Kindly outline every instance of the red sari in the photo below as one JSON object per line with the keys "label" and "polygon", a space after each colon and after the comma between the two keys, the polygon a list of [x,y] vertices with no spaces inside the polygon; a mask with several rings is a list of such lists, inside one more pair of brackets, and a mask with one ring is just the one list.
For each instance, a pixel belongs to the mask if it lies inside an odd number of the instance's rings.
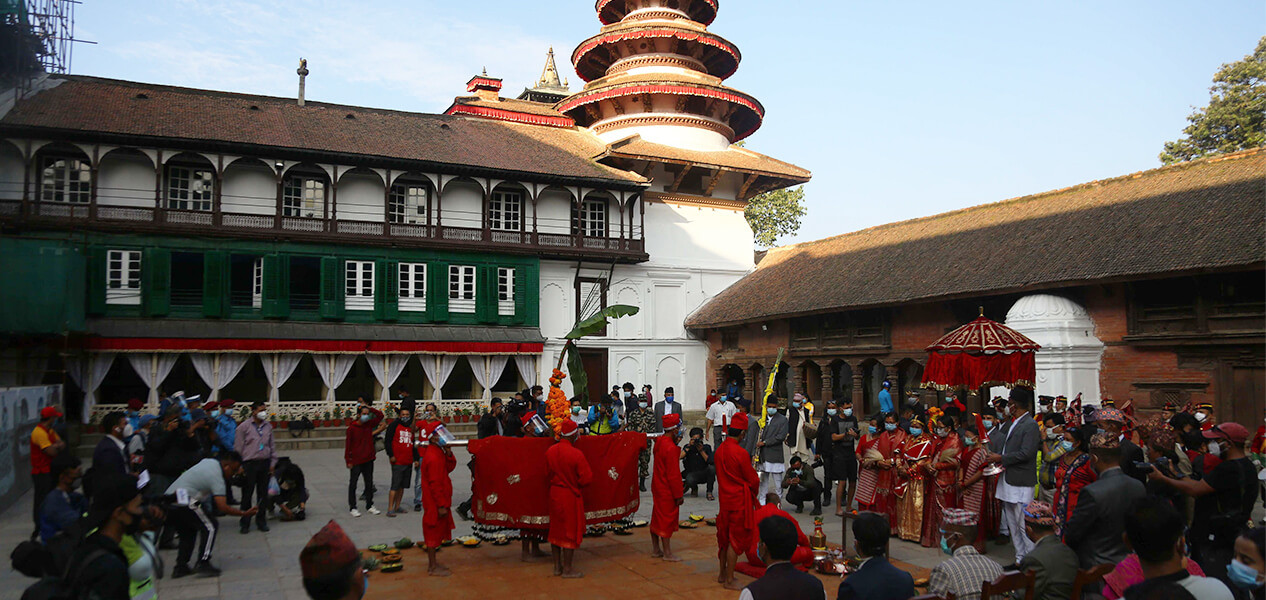
{"label": "red sari", "polygon": [[900,456],[908,434],[899,428],[891,432],[886,431],[881,434],[878,446],[882,461],[894,466],[890,469],[877,469],[877,482],[874,507],[874,511],[887,516],[890,524],[891,534],[897,534],[897,502],[894,501],[893,490],[897,483],[897,473],[896,464]]}
{"label": "red sari", "polygon": [[[987,520],[990,503],[986,502],[985,491],[988,478],[982,477],[978,482],[960,490],[960,507],[979,515],[981,526],[977,528],[977,537],[973,544],[976,549],[983,554],[986,550]],[[965,481],[979,474],[987,464],[985,458],[987,451],[977,445],[965,450],[961,455],[960,465],[961,475],[960,479]]]}
{"label": "red sari", "polygon": [[661,538],[670,538],[679,527],[679,509],[678,502],[683,498],[684,492],[680,464],[681,450],[676,444],[671,435],[666,434],[656,439],[654,444],[652,486],[653,508],[650,529],[652,534]]}
{"label": "red sari", "polygon": [[566,549],[578,549],[586,527],[586,520],[581,488],[588,485],[592,479],[592,473],[585,455],[565,437],[548,448],[545,455],[550,481],[550,517],[548,539],[551,545]]}
{"label": "red sari", "polygon": [[1062,535],[1062,530],[1073,513],[1081,490],[1087,485],[1097,480],[1097,475],[1090,465],[1090,455],[1083,453],[1073,458],[1070,463],[1061,458],[1056,469],[1052,508],[1055,520],[1055,530],[1057,535]]}
{"label": "red sari", "polygon": [[[423,481],[422,490],[424,547],[429,548],[439,548],[442,541],[449,539],[455,525],[451,512],[453,491],[450,474],[455,468],[457,463],[454,455],[433,443],[423,446],[421,460],[421,477]],[[442,508],[448,510],[444,516],[440,516],[437,511]]]}
{"label": "red sari", "polygon": [[940,439],[932,463],[937,473],[933,476],[925,476],[924,480],[926,487],[924,509],[924,519],[920,542],[925,548],[939,545],[939,532],[944,508],[959,508],[957,478],[962,445],[960,438],[956,433],[951,432],[945,437]]}
{"label": "red sari", "polygon": [[858,440],[856,452],[859,463],[857,489],[855,496],[860,511],[876,511],[875,505],[877,501],[877,487],[879,470],[876,464],[881,458],[878,448],[881,435],[873,435],[867,434]]}

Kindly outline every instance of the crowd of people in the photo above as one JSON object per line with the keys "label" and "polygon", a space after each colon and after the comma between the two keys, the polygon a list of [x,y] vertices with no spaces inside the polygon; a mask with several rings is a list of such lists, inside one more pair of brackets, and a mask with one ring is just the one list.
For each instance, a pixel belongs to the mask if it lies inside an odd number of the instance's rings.
{"label": "crowd of people", "polygon": [[43,578],[35,587],[61,586],[58,590],[35,593],[35,597],[86,597],[85,590],[102,599],[154,598],[155,580],[165,572],[161,550],[177,550],[169,577],[219,577],[220,569],[211,562],[222,516],[239,517],[240,534],[269,531],[268,514],[284,521],[305,519],[308,494],[300,467],[277,454],[272,430],[263,401],[239,408],[232,399],[203,403],[200,397],[177,392],[162,398],[157,414],[142,414],[143,402],[132,399],[125,410],[106,414],[101,420],[104,436],[94,448],[88,469],[67,447],[62,413],[55,407],[44,408],[30,438],[34,534],[13,553],[13,566],[26,575]]}

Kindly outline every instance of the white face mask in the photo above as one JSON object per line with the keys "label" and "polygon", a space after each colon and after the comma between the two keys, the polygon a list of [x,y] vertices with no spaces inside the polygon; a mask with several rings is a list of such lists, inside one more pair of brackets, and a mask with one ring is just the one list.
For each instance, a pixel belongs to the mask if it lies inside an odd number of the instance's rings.
{"label": "white face mask", "polygon": [[1196,412],[1193,417],[1198,421],[1196,422],[1202,423],[1206,421],[1208,416],[1205,412]]}
{"label": "white face mask", "polygon": [[133,429],[132,424],[128,423],[123,427],[122,437],[126,438],[133,434]]}
{"label": "white face mask", "polygon": [[1215,441],[1210,441],[1208,444],[1208,453],[1215,456],[1220,456],[1221,450],[1219,443]]}

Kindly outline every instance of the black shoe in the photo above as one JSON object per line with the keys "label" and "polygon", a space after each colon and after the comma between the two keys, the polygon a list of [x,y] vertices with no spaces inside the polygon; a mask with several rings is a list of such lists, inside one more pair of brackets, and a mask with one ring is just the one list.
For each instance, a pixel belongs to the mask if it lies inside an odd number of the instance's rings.
{"label": "black shoe", "polygon": [[647,491],[645,483],[645,479],[643,478],[644,479],[640,479],[639,488],[641,492],[645,492]]}
{"label": "black shoe", "polygon": [[204,561],[199,561],[193,570],[196,575],[201,578],[215,577],[219,577],[221,573],[220,569],[213,566],[208,562]]}
{"label": "black shoe", "polygon": [[240,529],[240,533],[244,535],[244,534],[248,534],[250,531],[250,526],[248,525],[242,525]]}
{"label": "black shoe", "polygon": [[798,515],[799,514],[803,513],[804,509],[804,507],[802,504],[797,506],[795,511]]}
{"label": "black shoe", "polygon": [[820,516],[822,513],[821,509],[815,507],[809,514],[812,516]]}
{"label": "black shoe", "polygon": [[418,513],[422,512],[422,505],[419,503],[415,503],[414,508],[413,506],[413,511]]}
{"label": "black shoe", "polygon": [[178,544],[176,542],[168,540],[170,541],[160,542],[158,549],[160,550],[174,550],[178,548]]}
{"label": "black shoe", "polygon": [[187,565],[181,564],[175,566],[172,571],[171,575],[171,579],[177,579],[182,578],[191,574],[192,571]]}
{"label": "black shoe", "polygon": [[264,523],[260,523],[257,525],[257,529],[262,532],[268,532],[270,531],[270,527],[268,526],[266,522]]}

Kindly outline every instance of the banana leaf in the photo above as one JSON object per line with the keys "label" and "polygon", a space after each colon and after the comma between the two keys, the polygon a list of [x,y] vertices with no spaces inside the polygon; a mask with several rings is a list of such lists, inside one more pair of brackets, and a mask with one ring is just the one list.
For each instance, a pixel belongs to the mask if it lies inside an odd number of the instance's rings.
{"label": "banana leaf", "polygon": [[580,400],[582,406],[587,410],[589,405],[588,391],[587,386],[587,374],[582,363],[581,354],[578,348],[573,344],[568,344],[565,348],[567,355],[567,365],[572,384],[574,397]]}
{"label": "banana leaf", "polygon": [[633,315],[639,312],[639,307],[627,305],[612,305],[603,309],[592,316],[576,324],[571,332],[566,335],[564,339],[577,339],[601,332],[610,319]]}

